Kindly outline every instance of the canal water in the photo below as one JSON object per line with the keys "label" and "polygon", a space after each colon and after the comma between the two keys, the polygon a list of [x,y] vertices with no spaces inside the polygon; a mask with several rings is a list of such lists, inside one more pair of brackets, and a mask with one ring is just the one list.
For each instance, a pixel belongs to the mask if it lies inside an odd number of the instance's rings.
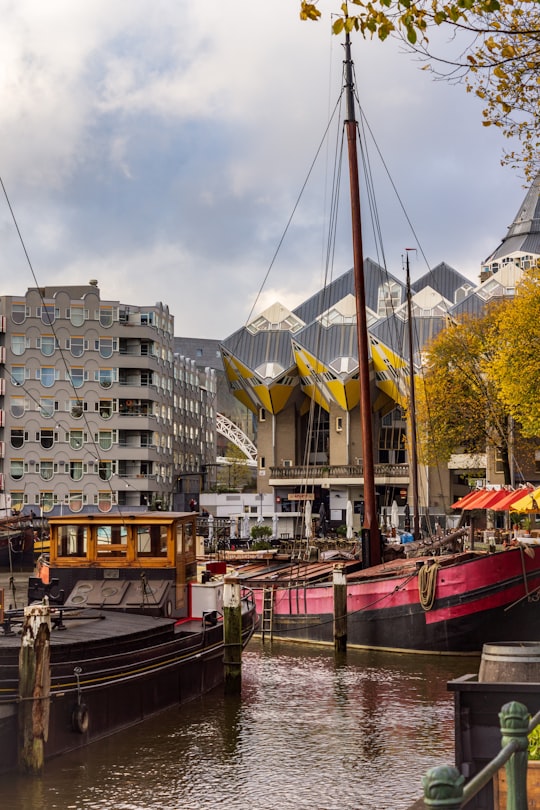
{"label": "canal water", "polygon": [[225,697],[221,688],[183,708],[171,710],[138,726],[80,751],[48,762],[43,777],[2,776],[0,792],[1,810],[210,810],[221,806],[231,810],[396,810],[409,807],[422,794],[421,778],[430,766],[453,763],[453,698],[445,686],[449,679],[478,670],[479,659],[402,655],[350,651],[344,660],[336,661],[332,650],[284,644],[263,645],[254,639],[244,654],[241,698]]}

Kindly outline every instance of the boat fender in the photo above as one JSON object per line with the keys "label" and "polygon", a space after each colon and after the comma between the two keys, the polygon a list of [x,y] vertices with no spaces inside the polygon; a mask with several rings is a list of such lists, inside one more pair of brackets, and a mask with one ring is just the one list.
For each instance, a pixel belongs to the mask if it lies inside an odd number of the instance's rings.
{"label": "boat fender", "polygon": [[88,731],[89,721],[89,714],[87,706],[83,703],[75,705],[72,715],[72,726],[74,731],[83,734]]}
{"label": "boat fender", "polygon": [[171,600],[167,600],[164,608],[165,616],[169,619],[172,615],[172,604]]}

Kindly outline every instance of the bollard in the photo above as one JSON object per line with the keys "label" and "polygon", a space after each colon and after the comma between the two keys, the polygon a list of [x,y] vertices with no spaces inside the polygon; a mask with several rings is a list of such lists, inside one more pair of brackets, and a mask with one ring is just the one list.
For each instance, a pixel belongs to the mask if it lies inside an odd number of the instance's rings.
{"label": "bollard", "polygon": [[431,768],[423,778],[424,796],[424,803],[427,808],[444,808],[444,810],[460,810],[463,800],[463,790],[464,776],[453,766],[439,766]]}
{"label": "bollard", "polygon": [[334,615],[333,631],[334,633],[334,646],[335,652],[340,653],[346,652],[347,646],[347,590],[345,568],[343,564],[336,564],[333,569],[333,593]]}
{"label": "bollard", "polygon": [[48,604],[25,606],[19,661],[19,692],[18,733],[18,752],[19,768],[22,772],[38,774],[42,771],[44,762],[44,747],[48,734],[50,694],[50,635],[51,629],[50,608]]}
{"label": "bollard", "polygon": [[241,584],[235,575],[224,576],[224,680],[225,692],[229,694],[239,694],[241,690],[242,629],[241,600]]}
{"label": "bollard", "polygon": [[517,743],[517,750],[510,758],[506,764],[507,788],[508,792],[507,803],[507,810],[527,810],[528,805],[527,796],[528,733],[529,711],[521,702],[513,701],[503,705],[499,716],[502,738],[502,748],[515,739]]}

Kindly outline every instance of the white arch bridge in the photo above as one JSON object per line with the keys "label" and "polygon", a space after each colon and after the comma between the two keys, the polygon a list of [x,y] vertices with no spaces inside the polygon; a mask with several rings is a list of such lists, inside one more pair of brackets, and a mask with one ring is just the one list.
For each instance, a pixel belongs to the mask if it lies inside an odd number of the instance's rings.
{"label": "white arch bridge", "polygon": [[[224,415],[216,413],[216,427],[218,432],[239,448],[246,457],[246,461],[247,465],[253,467],[257,466],[257,448],[250,438],[233,422]],[[218,457],[216,461],[220,464],[231,464],[230,460],[224,457]]]}

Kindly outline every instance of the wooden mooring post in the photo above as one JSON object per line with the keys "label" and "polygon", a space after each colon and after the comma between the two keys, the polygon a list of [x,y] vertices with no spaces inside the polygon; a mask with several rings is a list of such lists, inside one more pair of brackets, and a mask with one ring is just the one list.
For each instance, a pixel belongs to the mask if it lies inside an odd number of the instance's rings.
{"label": "wooden mooring post", "polygon": [[50,608],[48,604],[39,604],[25,607],[19,658],[19,696],[18,727],[18,756],[19,768],[23,773],[38,774],[42,771],[44,763],[44,746],[48,736],[50,693],[50,635],[51,629]]}
{"label": "wooden mooring post", "polygon": [[238,694],[241,690],[242,635],[241,594],[241,583],[235,575],[224,576],[224,593],[223,597],[224,611],[224,683],[226,694]]}
{"label": "wooden mooring post", "polygon": [[334,646],[335,652],[340,653],[346,652],[347,646],[347,590],[345,568],[344,564],[336,564],[333,569],[333,593],[334,615],[333,629],[334,639]]}

